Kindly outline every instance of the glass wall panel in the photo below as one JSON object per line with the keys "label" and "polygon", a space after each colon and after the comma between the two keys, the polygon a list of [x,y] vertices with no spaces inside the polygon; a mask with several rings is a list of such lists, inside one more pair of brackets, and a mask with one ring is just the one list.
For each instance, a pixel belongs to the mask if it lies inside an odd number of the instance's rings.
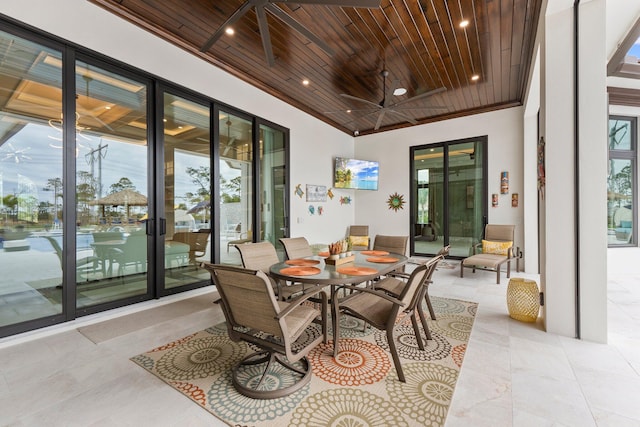
{"label": "glass wall panel", "polygon": [[219,250],[221,263],[241,265],[241,260],[235,245],[246,243],[254,240],[254,201],[253,189],[254,185],[253,170],[253,134],[251,121],[226,112],[221,111],[218,116],[220,133],[219,138],[220,219],[220,245]]}
{"label": "glass wall panel", "polygon": [[636,169],[637,149],[637,119],[633,117],[610,116],[609,121],[609,166],[607,184],[608,193],[607,198],[608,242],[609,246],[626,246],[635,245],[637,240],[636,221],[637,215],[636,202],[637,192],[636,188],[637,176]]}
{"label": "glass wall panel", "polygon": [[483,145],[477,142],[465,142],[448,145],[448,187],[447,202],[448,206],[450,255],[454,256],[465,257],[469,256],[472,245],[480,241],[484,231],[484,214],[486,207],[484,203],[483,190],[485,184],[483,178]]}
{"label": "glass wall panel", "polygon": [[147,89],[145,84],[79,60],[76,64],[76,108],[75,127],[76,133],[77,229],[75,234],[78,250],[94,260],[82,276],[78,276],[77,308],[85,307],[147,293],[147,244],[146,221],[148,213],[148,198]]}
{"label": "glass wall panel", "polygon": [[443,246],[444,236],[444,183],[443,179],[444,165],[444,150],[442,146],[421,149],[414,152],[414,156],[416,201],[414,214],[416,219],[414,225],[414,253],[434,254]]}
{"label": "glass wall panel", "polygon": [[280,246],[279,239],[288,235],[287,228],[288,213],[286,194],[286,151],[285,132],[268,126],[262,125],[259,127],[260,133],[259,143],[260,149],[260,182],[261,186],[260,197],[261,227],[261,240],[271,241],[276,247]]}
{"label": "glass wall panel", "polygon": [[62,288],[62,275],[63,257],[61,248],[65,231],[61,227],[63,184],[63,154],[60,131],[62,108],[62,60],[60,52],[0,31],[0,50],[2,54],[0,67],[0,327],[63,313]]}
{"label": "glass wall panel", "polygon": [[164,209],[167,222],[164,248],[165,288],[171,288],[211,279],[208,271],[198,267],[199,262],[211,260],[210,240],[212,227],[211,190],[210,118],[208,107],[165,92],[163,125],[164,131]]}

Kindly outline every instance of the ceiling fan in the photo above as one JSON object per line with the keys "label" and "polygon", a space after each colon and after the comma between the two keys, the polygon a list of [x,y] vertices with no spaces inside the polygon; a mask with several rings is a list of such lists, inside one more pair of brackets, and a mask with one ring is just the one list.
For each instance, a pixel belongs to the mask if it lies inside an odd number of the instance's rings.
{"label": "ceiling fan", "polygon": [[199,51],[204,52],[208,51],[215,42],[220,38],[227,28],[235,23],[253,7],[256,13],[260,33],[268,65],[271,67],[275,64],[275,58],[273,52],[266,15],[266,11],[268,11],[283,22],[295,30],[318,46],[329,55],[333,55],[333,50],[323,41],[290,16],[282,9],[273,3],[287,3],[332,6],[366,8],[379,8],[382,0],[296,0],[291,2],[284,0],[246,0],[219,28],[204,44]]}
{"label": "ceiling fan", "polygon": [[[383,98],[381,102],[377,103],[358,97],[343,93],[339,95],[345,98],[363,103],[370,106],[367,113],[352,121],[352,122],[370,115],[377,113],[378,115],[374,130],[378,130],[380,127],[384,118],[387,113],[395,115],[402,118],[413,125],[419,123],[402,111],[431,109],[440,110],[445,110],[448,108],[443,106],[421,107],[415,107],[405,106],[405,104],[421,99],[446,91],[446,87],[442,87],[393,103],[391,101],[395,91],[399,86],[399,82],[396,80],[387,92],[386,81],[389,73],[386,69],[381,72],[383,80]],[[362,110],[350,110],[353,111],[364,111]]]}

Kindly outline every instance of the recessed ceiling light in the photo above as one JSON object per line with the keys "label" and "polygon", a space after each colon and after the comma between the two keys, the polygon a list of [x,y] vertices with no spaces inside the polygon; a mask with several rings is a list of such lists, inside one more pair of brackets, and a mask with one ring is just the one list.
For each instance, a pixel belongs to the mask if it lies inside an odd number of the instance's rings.
{"label": "recessed ceiling light", "polygon": [[229,35],[233,35],[234,33],[234,29],[230,27],[227,27],[225,31],[226,34]]}
{"label": "recessed ceiling light", "polygon": [[306,86],[310,84],[308,83],[310,83],[308,79],[304,79],[302,82],[302,84]]}
{"label": "recessed ceiling light", "polygon": [[459,24],[460,27],[463,28],[467,27],[469,24],[469,20],[465,19],[463,19]]}
{"label": "recessed ceiling light", "polygon": [[352,111],[353,110],[349,109],[345,111],[348,113],[351,113]]}
{"label": "recessed ceiling light", "polygon": [[396,96],[400,96],[403,95],[407,93],[407,89],[405,88],[399,87],[401,88],[396,88],[393,93],[395,97]]}
{"label": "recessed ceiling light", "polygon": [[476,81],[479,80],[480,76],[476,74],[477,75],[473,75],[471,78],[472,81]]}

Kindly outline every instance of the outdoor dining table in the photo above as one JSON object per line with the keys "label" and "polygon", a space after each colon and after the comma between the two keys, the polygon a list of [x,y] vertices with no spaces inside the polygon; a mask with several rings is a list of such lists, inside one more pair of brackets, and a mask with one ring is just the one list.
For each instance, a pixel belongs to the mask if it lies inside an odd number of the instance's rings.
{"label": "outdoor dining table", "polygon": [[[409,260],[405,255],[383,251],[354,251],[355,259],[347,263],[336,265],[325,263],[325,257],[318,255],[310,257],[284,261],[270,266],[270,275],[280,282],[281,287],[288,282],[300,283],[324,287],[331,286],[331,302],[335,301],[338,285],[352,285],[372,281],[403,266]],[[332,302],[332,319],[336,319],[335,306]],[[335,334],[336,328],[334,328],[334,345],[337,345],[338,338]]]}

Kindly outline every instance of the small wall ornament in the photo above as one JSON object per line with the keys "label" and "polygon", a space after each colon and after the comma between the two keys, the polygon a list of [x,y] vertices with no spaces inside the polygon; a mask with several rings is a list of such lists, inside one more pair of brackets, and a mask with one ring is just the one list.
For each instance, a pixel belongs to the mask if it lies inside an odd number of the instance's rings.
{"label": "small wall ornament", "polygon": [[397,212],[399,209],[403,209],[403,206],[405,202],[404,199],[404,195],[399,195],[396,191],[396,193],[390,195],[387,201],[388,207],[393,210]]}
{"label": "small wall ornament", "polygon": [[351,204],[351,198],[348,196],[341,196],[340,199],[340,204],[343,205],[347,205]]}
{"label": "small wall ornament", "polygon": [[304,194],[304,192],[301,187],[301,184],[299,184],[296,186],[295,193],[296,195],[301,198]]}

